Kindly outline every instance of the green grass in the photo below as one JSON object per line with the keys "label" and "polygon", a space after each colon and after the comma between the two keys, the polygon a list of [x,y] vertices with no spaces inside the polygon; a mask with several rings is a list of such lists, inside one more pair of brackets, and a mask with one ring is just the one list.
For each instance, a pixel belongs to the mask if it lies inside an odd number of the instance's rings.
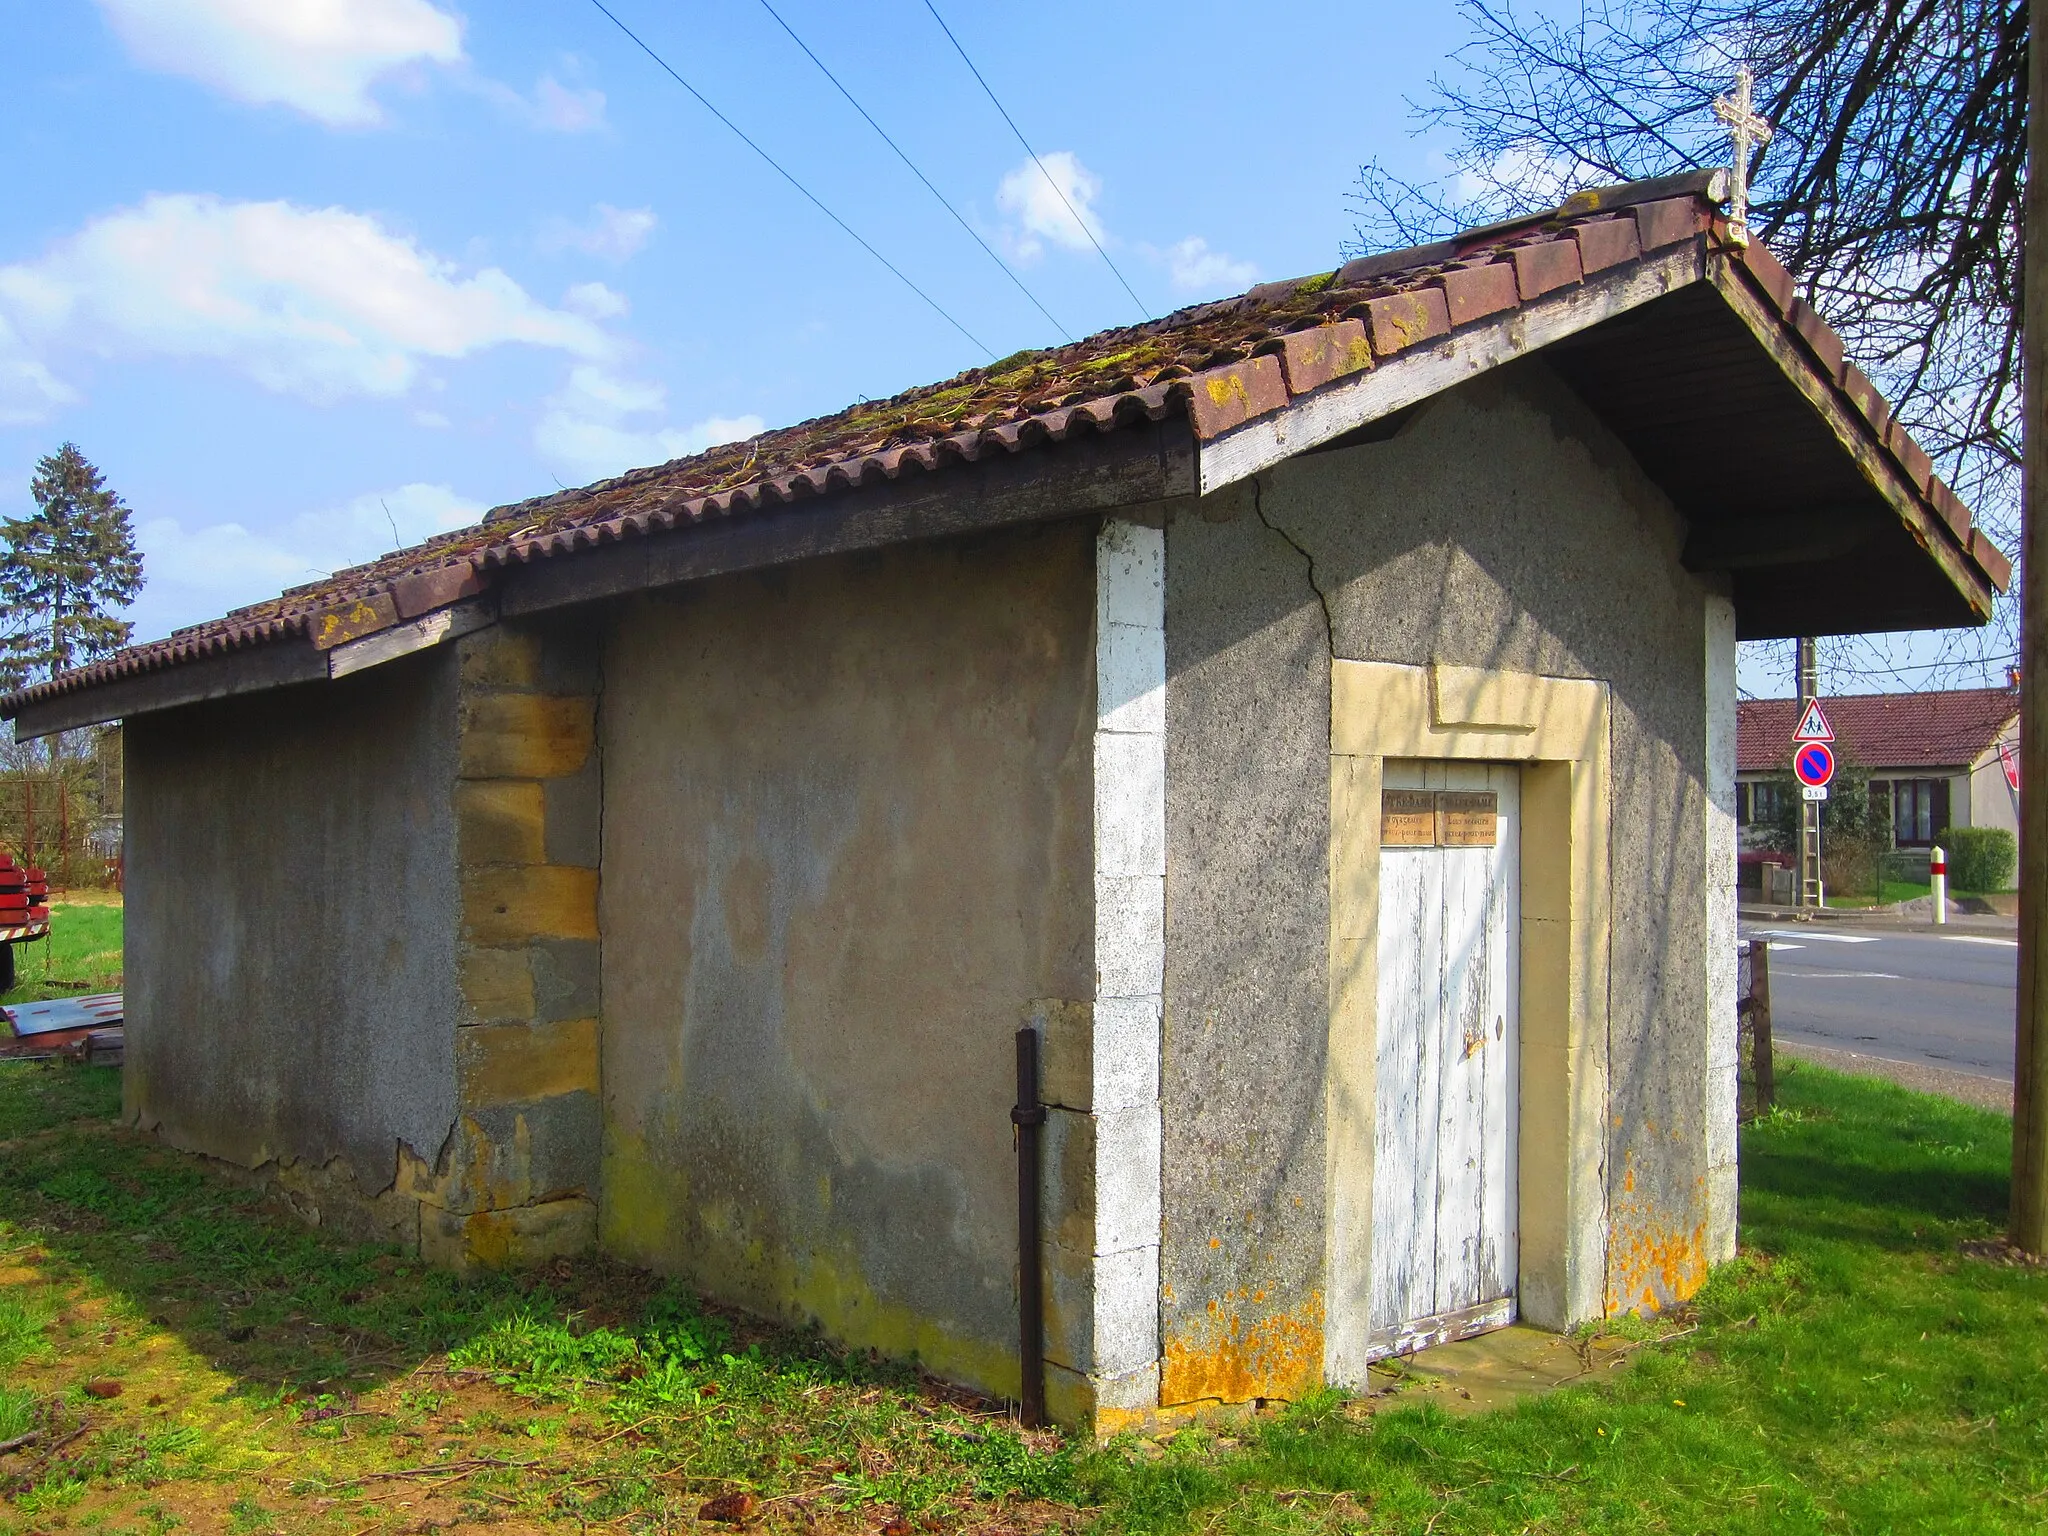
{"label": "green grass", "polygon": [[15,946],[16,986],[0,997],[0,1002],[16,1003],[118,990],[122,985],[123,906],[116,900],[53,902],[51,933],[47,939]]}
{"label": "green grass", "polygon": [[517,1518],[551,1529],[654,1531],[689,1524],[707,1499],[750,1497],[755,1528],[776,1531],[1100,1530],[1142,1532],[2015,1532],[2048,1529],[2048,1274],[1974,1255],[2002,1219],[2009,1124],[2001,1117],[1801,1065],[1787,1073],[1780,1110],[1744,1132],[1743,1254],[1614,1377],[1483,1416],[1397,1405],[1368,1416],[1338,1395],[1099,1450],[1017,1433],[980,1406],[893,1366],[703,1306],[687,1290],[598,1259],[559,1263],[541,1275],[457,1280],[386,1250],[338,1244],[281,1216],[261,1194],[109,1125],[119,1100],[111,1072],[41,1064],[0,1067],[0,1351],[0,1434],[86,1431],[28,1478],[18,1457],[0,1460],[0,1530],[264,1530],[354,1533],[484,1518]]}

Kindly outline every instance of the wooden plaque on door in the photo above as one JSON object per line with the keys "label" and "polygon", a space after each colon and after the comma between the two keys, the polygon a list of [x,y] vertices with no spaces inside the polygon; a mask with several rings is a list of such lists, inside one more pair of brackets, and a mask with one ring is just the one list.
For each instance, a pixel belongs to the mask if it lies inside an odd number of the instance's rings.
{"label": "wooden plaque on door", "polygon": [[1425,790],[1383,789],[1381,843],[1383,847],[1429,847],[1437,844],[1437,823],[1436,794]]}
{"label": "wooden plaque on door", "polygon": [[1437,797],[1437,841],[1444,847],[1493,847],[1497,844],[1498,821],[1498,795],[1493,792],[1442,792]]}

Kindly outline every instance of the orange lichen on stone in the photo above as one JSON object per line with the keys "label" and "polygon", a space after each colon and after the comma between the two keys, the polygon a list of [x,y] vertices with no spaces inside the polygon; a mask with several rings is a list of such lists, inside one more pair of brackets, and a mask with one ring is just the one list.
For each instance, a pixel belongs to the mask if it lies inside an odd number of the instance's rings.
{"label": "orange lichen on stone", "polygon": [[1206,1320],[1186,1332],[1169,1334],[1165,1342],[1161,1384],[1162,1403],[1175,1404],[1208,1399],[1237,1403],[1263,1397],[1294,1399],[1322,1382],[1324,1344],[1324,1303],[1318,1291],[1296,1312],[1281,1312],[1246,1320],[1226,1302],[1211,1302]]}
{"label": "orange lichen on stone", "polygon": [[[1681,1302],[1698,1292],[1709,1270],[1704,1218],[1688,1224],[1687,1218],[1640,1199],[1626,1198],[1618,1202],[1613,1212],[1605,1302],[1607,1316],[1630,1311],[1654,1312]],[[1622,1183],[1624,1194],[1633,1195],[1637,1185],[1633,1166],[1626,1166]]]}

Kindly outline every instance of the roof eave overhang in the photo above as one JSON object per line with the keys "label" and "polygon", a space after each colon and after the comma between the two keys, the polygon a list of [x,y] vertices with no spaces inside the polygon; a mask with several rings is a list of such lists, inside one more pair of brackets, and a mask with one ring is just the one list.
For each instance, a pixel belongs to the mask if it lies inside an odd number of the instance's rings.
{"label": "roof eave overhang", "polygon": [[1457,331],[1436,344],[1409,350],[1272,413],[1240,423],[1198,444],[1200,492],[1210,494],[1355,431],[1471,379],[1703,279],[1706,262],[1703,240],[1694,239],[1621,271],[1522,305],[1492,324]]}
{"label": "roof eave overhang", "polygon": [[530,615],[689,581],[906,542],[972,534],[1160,503],[1196,493],[1194,441],[1185,415],[1167,419],[1044,444],[1031,452],[792,503],[778,510],[595,545],[569,558],[537,558],[497,570],[484,592],[464,581],[458,599],[397,622],[381,603],[360,604],[321,616],[309,636],[280,637],[13,704],[15,739],[27,740],[147,713],[298,684],[333,681],[444,643],[507,616]]}
{"label": "roof eave overhang", "polygon": [[[1770,542],[1747,537],[1742,526],[1702,526],[1688,549],[1688,564],[1699,570],[1804,569],[1824,583],[1844,530],[1853,544],[1868,542],[1877,505],[1940,575],[1941,600],[1904,609],[1864,583],[1824,616],[1785,615],[1780,604],[1744,603],[1738,590],[1738,628],[1744,637],[1983,624],[2001,587],[1986,571],[2004,569],[2003,559],[1971,522],[1969,511],[1934,477],[1926,456],[1895,423],[1859,371],[1841,357],[1840,343],[1787,291],[1775,305],[1755,272],[1783,276],[1767,252],[1714,248],[1704,235],[1621,270],[1525,303],[1492,323],[1469,327],[1381,362],[1279,408],[1201,438],[1198,412],[1198,483],[1207,495],[1305,452],[1331,444],[1492,369],[1598,331],[1685,289],[1703,287],[1717,296],[1768,362],[1798,393],[1862,488],[1855,507],[1832,501],[1803,508],[1798,526],[1773,520]],[[1724,464],[1720,474],[1732,485],[1740,469]]]}

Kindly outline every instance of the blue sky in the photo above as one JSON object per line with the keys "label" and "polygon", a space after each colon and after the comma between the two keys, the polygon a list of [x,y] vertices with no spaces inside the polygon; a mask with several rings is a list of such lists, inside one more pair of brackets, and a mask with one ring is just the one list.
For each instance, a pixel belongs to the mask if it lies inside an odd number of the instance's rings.
{"label": "blue sky", "polygon": [[[0,511],[22,512],[35,457],[74,438],[133,507],[151,579],[132,616],[146,638],[478,515],[487,506],[588,480],[947,375],[987,358],[767,168],[583,0],[102,0],[6,9],[0,52],[16,62],[0,107],[12,213],[0,233]],[[1413,156],[1403,103],[1459,35],[1448,6],[1043,3],[1024,8],[945,0],[947,20],[1147,306],[1155,310],[1334,265],[1349,225],[1343,196],[1360,160],[1376,151]],[[618,15],[998,356],[1062,337],[849,108],[757,0],[614,0]],[[1134,318],[1134,306],[974,82],[920,0],[778,0],[777,9],[1074,335]]]}
{"label": "blue sky", "polygon": [[[131,615],[145,640],[474,518],[490,506],[661,460],[1063,338],[873,133],[757,0],[607,0],[620,17],[973,335],[954,329],[766,166],[583,0],[76,0],[0,13],[0,120],[10,215],[0,230],[0,515],[27,511],[30,466],[64,439],[76,440],[133,507],[149,580]],[[938,0],[939,8],[1079,211],[1059,204],[920,0],[772,0],[779,11],[1074,336],[1136,318],[1136,307],[1089,240],[1101,242],[1150,312],[1333,266],[1351,226],[1345,195],[1363,158],[1425,176],[1442,163],[1412,134],[1408,105],[1465,35],[1450,0],[1411,5],[1187,0],[1170,7]],[[1776,692],[1777,648],[1744,656],[1745,686]]]}

